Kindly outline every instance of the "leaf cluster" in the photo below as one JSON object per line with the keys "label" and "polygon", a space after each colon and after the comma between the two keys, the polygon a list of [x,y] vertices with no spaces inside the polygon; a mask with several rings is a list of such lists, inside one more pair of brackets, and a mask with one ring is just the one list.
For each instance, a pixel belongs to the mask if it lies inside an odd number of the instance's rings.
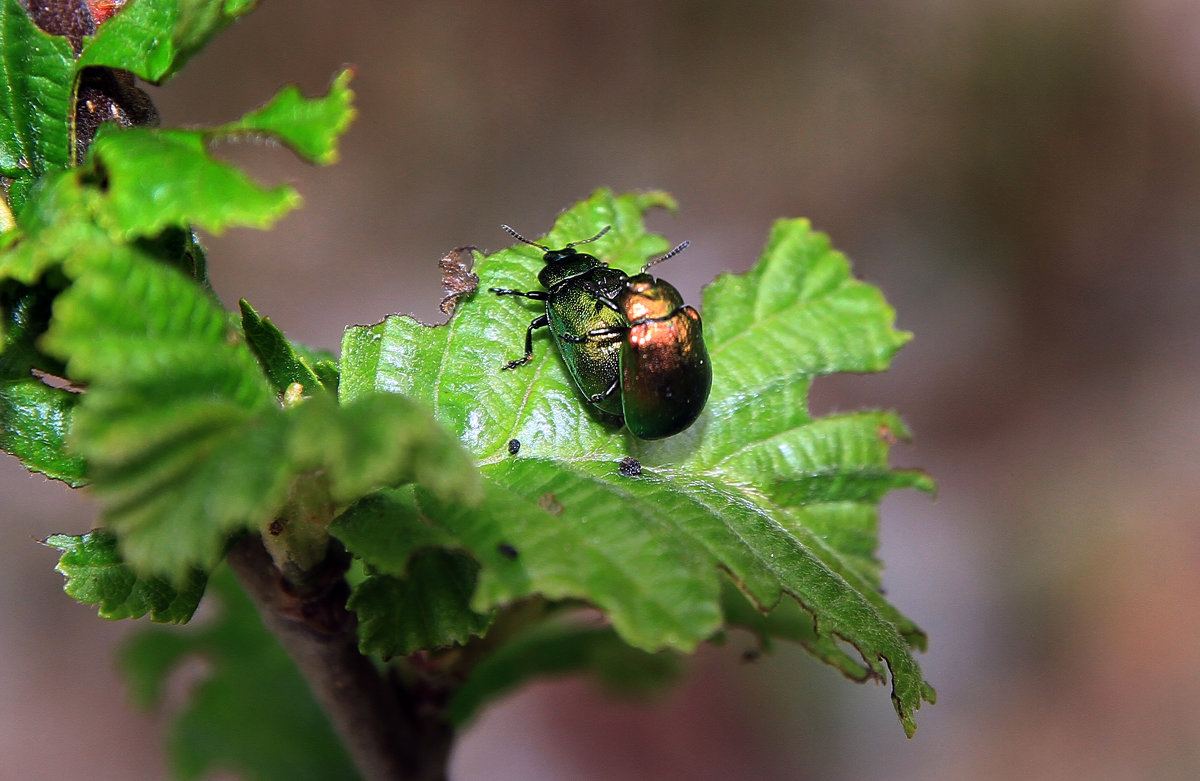
{"label": "leaf cluster", "polygon": [[[254,3],[134,0],[74,52],[67,40],[38,31],[16,0],[0,0],[0,171],[6,194],[0,227],[0,445],[29,468],[90,491],[100,504],[103,531],[50,537],[70,594],[110,617],[186,622],[232,539],[259,532],[284,574],[301,578],[341,545],[357,559],[350,607],[358,615],[360,649],[411,673],[417,662],[460,681],[447,709],[456,724],[468,720],[482,704],[534,675],[582,671],[643,691],[670,679],[681,655],[733,628],[796,642],[852,679],[887,681],[902,726],[911,736],[916,708],[934,697],[911,653],[926,643],[922,631],[883,597],[876,550],[879,500],[894,488],[933,489],[928,475],[889,466],[890,447],[908,435],[897,414],[873,409],[814,418],[807,405],[812,382],[826,373],[883,371],[910,335],[894,329],[894,313],[878,290],[853,278],[848,261],[804,220],[779,220],[750,272],[719,277],[703,293],[704,332],[714,370],[709,406],[690,430],[664,441],[640,441],[586,404],[548,338],[536,339],[534,360],[512,372],[499,369],[518,349],[541,303],[494,299],[481,290],[534,288],[542,253],[526,244],[475,259],[477,279],[464,271],[454,289],[454,316],[436,327],[399,315],[346,330],[338,358],[294,344],[245,300],[230,314],[208,288],[206,258],[194,232],[268,226],[301,201],[292,187],[262,185],[212,154],[213,143],[248,135],[275,139],[309,162],[329,164],[353,115],[348,71],[336,76],[327,95],[312,100],[287,87],[261,108],[215,129],[101,127],[80,164],[73,165],[75,92],[85,68],[116,68],[157,83],[172,76],[208,39]],[[612,227],[588,252],[629,273],[670,246],[644,227],[645,212],[674,205],[667,194],[598,192],[564,212],[540,243],[557,248]],[[260,643],[232,606],[225,622],[193,641],[142,640],[130,650],[131,672],[149,693],[184,654],[200,651],[231,660],[237,643]],[[220,707],[254,675],[285,685],[272,659],[218,670],[199,712]],[[194,757],[184,776],[209,767]]]}
{"label": "leaf cluster", "polygon": [[[263,186],[211,153],[214,142],[249,135],[275,139],[315,163],[334,161],[337,140],[353,117],[349,70],[336,76],[327,95],[310,100],[288,86],[261,108],[221,127],[189,130],[103,125],[80,166],[39,149],[71,148],[71,88],[85,67],[114,66],[150,79],[165,78],[248,4],[139,2],[106,22],[75,61],[63,39],[37,30],[14,1],[5,1],[0,27],[22,35],[4,40],[5,52],[54,53],[61,73],[53,85],[15,96],[3,138],[39,164],[5,169],[12,223],[0,238],[0,300],[4,305],[0,382],[3,446],[31,468],[74,485],[89,484],[125,564],[144,577],[179,582],[216,565],[233,534],[270,525],[323,502],[326,524],[333,511],[375,488],[416,480],[437,495],[471,496],[476,479],[465,452],[415,402],[384,393],[339,406],[336,365],[329,357],[291,346],[275,326],[243,301],[241,322],[222,308],[207,286],[204,256],[192,229],[218,233],[236,226],[266,227],[300,202],[291,186]],[[299,563],[322,558],[328,539],[295,523]],[[64,92],[53,113],[32,98],[55,89]],[[147,25],[162,31],[147,48]]]}

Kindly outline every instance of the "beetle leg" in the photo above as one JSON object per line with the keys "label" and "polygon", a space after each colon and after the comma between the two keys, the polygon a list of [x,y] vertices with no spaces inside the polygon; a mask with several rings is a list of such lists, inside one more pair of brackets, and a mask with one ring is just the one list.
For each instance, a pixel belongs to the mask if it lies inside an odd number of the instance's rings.
{"label": "beetle leg", "polygon": [[502,370],[511,370],[523,365],[532,359],[533,352],[532,341],[533,331],[538,328],[549,326],[549,320],[547,315],[542,315],[532,321],[527,329],[525,340],[525,355],[520,359],[510,361],[502,367]]}
{"label": "beetle leg", "polygon": [[615,392],[619,384],[620,376],[618,375],[608,389],[606,389],[603,393],[595,394],[590,397],[590,401],[593,403],[598,403],[610,396]]}

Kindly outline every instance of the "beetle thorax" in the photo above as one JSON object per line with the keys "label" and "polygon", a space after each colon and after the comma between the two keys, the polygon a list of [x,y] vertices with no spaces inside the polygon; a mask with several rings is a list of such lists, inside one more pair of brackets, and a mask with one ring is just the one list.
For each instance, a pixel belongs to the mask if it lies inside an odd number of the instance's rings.
{"label": "beetle thorax", "polygon": [[571,250],[556,250],[545,253],[544,258],[546,265],[539,273],[538,278],[543,288],[550,290],[565,281],[582,275],[596,268],[604,267],[603,263],[593,256]]}

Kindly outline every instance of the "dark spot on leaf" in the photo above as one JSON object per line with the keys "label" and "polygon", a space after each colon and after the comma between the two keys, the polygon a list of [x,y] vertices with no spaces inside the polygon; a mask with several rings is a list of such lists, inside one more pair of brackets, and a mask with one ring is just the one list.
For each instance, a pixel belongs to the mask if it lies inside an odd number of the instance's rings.
{"label": "dark spot on leaf", "polygon": [[283,532],[285,525],[283,521],[279,519],[275,519],[268,525],[268,531],[271,536],[278,536]]}
{"label": "dark spot on leaf", "polygon": [[542,495],[538,500],[539,507],[549,513],[556,516],[561,514],[564,508],[551,491]]}
{"label": "dark spot on leaf", "polygon": [[632,457],[625,457],[619,463],[618,467],[621,475],[627,477],[635,477],[640,475],[643,470],[639,461]]}
{"label": "dark spot on leaf", "polygon": [[497,551],[503,556],[511,560],[517,559],[519,554],[515,547],[507,543],[500,543],[497,547]]}
{"label": "dark spot on leaf", "polygon": [[510,455],[517,455],[521,447],[521,444],[519,440],[513,437],[508,443],[508,451]]}

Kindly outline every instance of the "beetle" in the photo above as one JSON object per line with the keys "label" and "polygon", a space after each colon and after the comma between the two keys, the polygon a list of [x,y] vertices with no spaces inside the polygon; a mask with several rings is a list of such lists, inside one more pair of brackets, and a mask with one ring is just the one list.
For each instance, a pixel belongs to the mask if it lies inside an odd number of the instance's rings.
{"label": "beetle", "polygon": [[621,416],[620,397],[609,390],[618,382],[621,340],[619,331],[584,339],[583,334],[626,325],[623,316],[614,308],[596,305],[597,297],[612,297],[622,286],[628,275],[619,270],[610,268],[594,256],[575,250],[578,246],[596,241],[610,230],[610,225],[589,239],[569,243],[561,249],[554,250],[527,239],[505,224],[503,229],[522,242],[543,250],[545,266],[539,273],[538,279],[544,290],[526,291],[490,287],[489,292],[502,296],[518,296],[544,302],[546,313],[532,320],[526,331],[524,356],[504,364],[503,370],[512,370],[527,363],[533,356],[532,336],[535,329],[549,327],[576,386],[598,408],[611,415]]}
{"label": "beetle", "polygon": [[683,251],[688,241],[648,263],[633,277],[573,248],[596,240],[609,231],[609,226],[588,240],[570,243],[557,251],[529,241],[507,226],[501,226],[515,238],[543,250],[546,267],[538,274],[545,291],[524,291],[490,288],[496,295],[516,295],[546,302],[546,314],[534,319],[527,328],[524,357],[507,363],[503,369],[514,369],[532,358],[532,334],[535,329],[548,326],[578,387],[591,403],[606,412],[623,417],[629,431],[643,440],[669,437],[688,428],[703,410],[711,385],[711,365],[703,339],[701,318],[694,308],[685,305],[675,287],[646,273],[649,268]]}

